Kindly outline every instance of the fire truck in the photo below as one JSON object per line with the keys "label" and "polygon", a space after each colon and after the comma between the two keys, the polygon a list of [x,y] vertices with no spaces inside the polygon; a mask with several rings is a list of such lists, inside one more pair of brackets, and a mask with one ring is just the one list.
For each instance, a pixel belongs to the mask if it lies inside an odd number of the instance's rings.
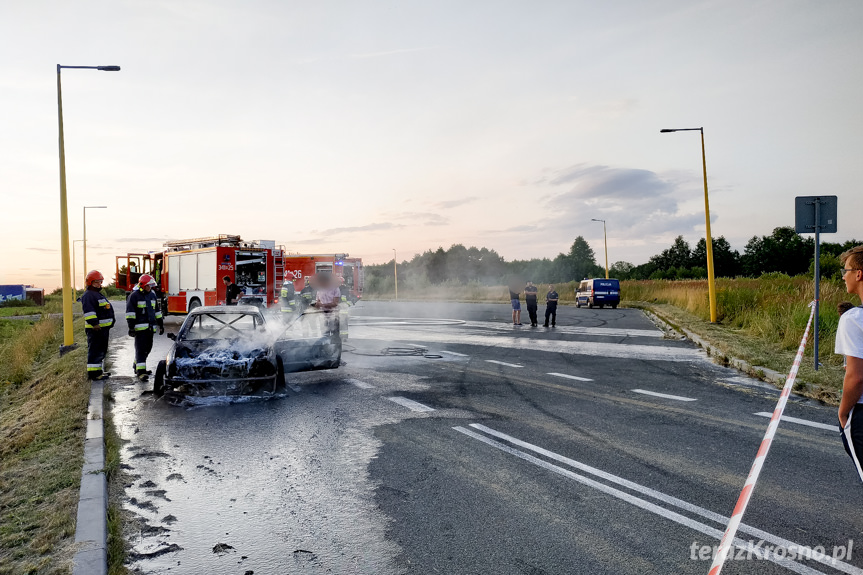
{"label": "fire truck", "polygon": [[350,292],[350,298],[354,302],[362,298],[364,279],[364,272],[361,258],[352,258],[347,254],[289,254],[284,256],[284,275],[293,281],[295,290],[298,292],[305,287],[307,279],[320,272],[328,272],[343,278]]}
{"label": "fire truck", "polygon": [[131,253],[116,257],[115,285],[129,294],[143,273],[151,274],[157,282],[157,293],[162,301],[162,313],[186,313],[201,305],[224,305],[226,289],[222,278],[226,276],[243,290],[244,297],[254,298],[269,307],[277,303],[282,283],[286,273],[292,278],[297,292],[305,286],[305,278],[319,272],[327,271],[339,276],[344,276],[354,302],[361,297],[363,281],[362,262],[360,258],[349,258],[347,254],[285,255],[284,248],[268,240],[243,241],[239,235],[223,235],[166,242],[163,251],[143,253]]}

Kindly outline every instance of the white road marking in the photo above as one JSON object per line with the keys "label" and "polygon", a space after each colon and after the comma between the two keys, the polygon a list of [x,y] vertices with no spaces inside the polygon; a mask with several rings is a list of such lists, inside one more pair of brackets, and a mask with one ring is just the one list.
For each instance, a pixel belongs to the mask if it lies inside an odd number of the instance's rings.
{"label": "white road marking", "polygon": [[387,399],[408,408],[413,411],[420,412],[427,412],[434,411],[435,409],[415,401],[403,397],[397,396],[392,397],[388,397]]}
{"label": "white road marking", "polygon": [[[505,452],[591,487],[717,539],[721,539],[724,532],[639,498],[563,468],[462,427],[453,427],[453,429]],[[479,424],[471,424],[470,427],[557,461],[576,469],[597,476],[610,482],[711,520],[723,526],[727,524],[729,518],[682,500],[544,449]],[[798,573],[809,574],[820,574],[820,572],[792,561],[775,553],[765,557],[765,547],[757,548],[750,542],[735,538],[735,546],[742,548],[756,556],[768,559]],[[738,529],[786,551],[793,547],[800,550],[803,546],[742,523]],[[815,554],[812,559],[851,575],[863,575],[863,570],[825,554],[821,559]]]}
{"label": "white road marking", "polygon": [[350,378],[350,379],[345,380],[349,383],[361,389],[371,389],[375,387],[375,386],[357,379]]}
{"label": "white road marking", "polygon": [[495,360],[486,360],[486,362],[497,364],[510,367],[515,367],[520,368],[525,367],[522,365],[509,363]]}
{"label": "white road marking", "polygon": [[438,353],[442,353],[461,357],[470,357],[469,355],[451,351],[443,350]]}
{"label": "white road marking", "polygon": [[570,379],[587,382],[589,381],[593,381],[592,379],[560,373],[555,373],[551,372],[546,374],[548,375]]}
{"label": "white road marking", "polygon": [[[561,325],[558,322],[555,332],[564,334],[597,336],[608,337],[639,337],[660,338],[664,338],[664,333],[657,329],[628,329],[597,327],[571,326]],[[481,329],[499,331],[511,331],[512,324],[507,322],[491,322],[469,321],[463,325],[468,328]]]}
{"label": "white road marking", "polygon": [[297,386],[298,385],[289,384],[288,387],[292,390],[297,393],[301,392],[301,387]]}
{"label": "white road marking", "polygon": [[689,345],[677,347],[657,345],[646,345],[606,342],[602,343],[589,341],[570,341],[490,334],[453,327],[441,328],[414,329],[410,328],[389,329],[373,326],[362,326],[351,330],[351,337],[367,340],[414,342],[421,342],[454,345],[479,345],[485,347],[496,347],[502,349],[523,349],[532,351],[642,360],[675,361],[695,362],[704,360],[706,354],[701,350]]}
{"label": "white road marking", "polygon": [[697,401],[697,399],[679,396],[660,393],[644,390],[638,389],[634,389],[631,391],[638,393],[659,397],[669,399],[680,401]]}
{"label": "white road marking", "polygon": [[[782,421],[786,421],[799,424],[837,432],[839,431],[839,426],[838,422],[833,425],[825,424],[783,415],[780,419]],[[755,415],[771,418],[773,414],[766,412],[759,412],[754,414]]]}

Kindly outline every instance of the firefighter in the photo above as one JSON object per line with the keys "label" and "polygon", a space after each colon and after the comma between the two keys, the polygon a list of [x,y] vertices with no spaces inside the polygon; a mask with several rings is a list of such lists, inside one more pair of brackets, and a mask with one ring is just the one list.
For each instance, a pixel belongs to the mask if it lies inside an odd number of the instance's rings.
{"label": "firefighter", "polygon": [[313,278],[307,277],[303,288],[300,292],[300,300],[302,307],[302,311],[304,311],[309,307],[316,301],[315,290],[313,289],[310,280]]}
{"label": "firefighter", "polygon": [[115,313],[110,303],[101,292],[104,277],[99,271],[93,270],[88,273],[85,279],[86,288],[81,300],[88,346],[87,363],[87,379],[96,381],[106,379],[112,374],[104,371],[104,359],[107,353],[109,338],[109,331],[115,322]]}
{"label": "firefighter", "polygon": [[298,307],[297,305],[295,288],[292,280],[286,275],[280,291],[280,307],[283,319],[287,320],[293,317]]}
{"label": "firefighter", "polygon": [[156,285],[155,279],[148,274],[143,274],[127,300],[126,313],[126,318],[129,330],[128,335],[135,338],[135,372],[140,381],[147,381],[151,372],[146,367],[146,361],[149,354],[152,349],[154,333],[158,330],[159,335],[164,334],[163,319],[157,296],[152,290]]}

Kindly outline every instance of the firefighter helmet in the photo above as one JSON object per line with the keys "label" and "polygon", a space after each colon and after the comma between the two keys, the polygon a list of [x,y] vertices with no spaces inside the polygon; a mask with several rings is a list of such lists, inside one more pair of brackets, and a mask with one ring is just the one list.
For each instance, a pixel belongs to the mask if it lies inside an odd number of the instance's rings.
{"label": "firefighter helmet", "polygon": [[148,285],[152,287],[156,286],[156,281],[151,275],[147,274],[142,274],[139,279],[139,285],[144,286]]}
{"label": "firefighter helmet", "polygon": [[104,276],[100,272],[96,270],[91,270],[86,276],[85,280],[85,284],[87,287],[91,286],[93,282],[98,281],[104,281]]}

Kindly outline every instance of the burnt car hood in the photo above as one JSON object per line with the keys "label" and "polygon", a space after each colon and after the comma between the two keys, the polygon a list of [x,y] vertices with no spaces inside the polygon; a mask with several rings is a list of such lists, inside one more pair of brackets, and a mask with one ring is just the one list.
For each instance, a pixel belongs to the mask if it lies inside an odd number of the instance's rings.
{"label": "burnt car hood", "polygon": [[222,341],[215,343],[210,340],[187,340],[177,342],[168,376],[175,385],[187,382],[199,384],[217,383],[235,380],[254,380],[260,378],[272,379],[276,374],[272,347],[252,347],[240,345],[235,341]]}

